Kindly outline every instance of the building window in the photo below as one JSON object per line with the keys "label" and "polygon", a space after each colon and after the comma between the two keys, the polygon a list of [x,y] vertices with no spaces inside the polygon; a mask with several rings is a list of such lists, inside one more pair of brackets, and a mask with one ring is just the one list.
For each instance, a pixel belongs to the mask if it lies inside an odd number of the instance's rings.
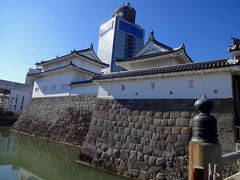
{"label": "building window", "polygon": [[189,80],[189,88],[194,88],[194,80]]}
{"label": "building window", "polygon": [[16,110],[18,99],[18,95],[17,93],[15,101],[14,110]]}
{"label": "building window", "polygon": [[35,92],[38,92],[39,91],[39,87],[36,87],[35,90]]}
{"label": "building window", "polygon": [[123,85],[121,85],[121,91],[124,91],[125,90],[125,86]]}
{"label": "building window", "polygon": [[21,106],[21,110],[22,112],[24,102],[24,98],[25,98],[23,94],[22,99]]}
{"label": "building window", "polygon": [[56,85],[52,85],[51,90],[52,92],[56,91]]}

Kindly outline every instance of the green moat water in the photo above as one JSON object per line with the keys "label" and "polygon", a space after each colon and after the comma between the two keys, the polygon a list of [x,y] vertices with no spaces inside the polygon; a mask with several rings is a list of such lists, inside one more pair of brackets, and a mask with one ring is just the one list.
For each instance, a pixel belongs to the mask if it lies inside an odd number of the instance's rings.
{"label": "green moat water", "polygon": [[11,132],[10,133],[9,128],[0,128],[0,180],[68,180],[100,180],[125,179],[122,177],[116,176],[99,170],[75,163],[74,161],[78,159],[78,157],[80,150],[79,148],[50,141],[17,133]]}

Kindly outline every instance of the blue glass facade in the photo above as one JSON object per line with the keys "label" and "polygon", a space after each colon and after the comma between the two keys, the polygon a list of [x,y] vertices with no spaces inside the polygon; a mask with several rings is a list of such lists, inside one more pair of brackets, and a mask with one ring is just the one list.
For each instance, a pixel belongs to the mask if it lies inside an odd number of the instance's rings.
{"label": "blue glass facade", "polygon": [[129,33],[141,39],[143,38],[143,31],[139,29],[135,26],[131,24],[129,24],[125,22],[120,20],[119,25],[119,29],[127,33]]}
{"label": "blue glass facade", "polygon": [[137,52],[143,47],[144,43],[144,29],[143,29],[135,24],[132,23],[127,21],[121,17],[117,16],[115,17],[114,17],[106,23],[102,25],[100,29],[99,38],[98,55],[101,60],[105,63],[109,64],[110,66],[109,70],[106,70],[106,72],[111,71],[111,72],[124,70],[124,69],[116,64],[116,59],[119,59],[130,58],[134,56],[136,52]]}

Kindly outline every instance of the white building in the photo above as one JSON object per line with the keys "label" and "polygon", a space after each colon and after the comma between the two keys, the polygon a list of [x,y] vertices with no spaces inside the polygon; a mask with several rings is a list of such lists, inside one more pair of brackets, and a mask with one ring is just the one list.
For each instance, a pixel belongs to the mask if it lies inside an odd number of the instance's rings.
{"label": "white building", "polygon": [[[197,99],[205,94],[210,98],[233,98],[236,87],[233,87],[232,81],[237,80],[236,76],[240,73],[239,68],[240,68],[238,60],[233,60],[225,59],[214,61],[195,63],[190,59],[186,52],[184,45],[183,45],[178,48],[171,48],[155,40],[153,32],[151,33],[148,41],[142,50],[132,58],[126,59],[120,59],[115,62],[126,69],[128,70],[116,73],[104,74],[95,78],[95,82],[99,83],[98,98],[121,99]],[[238,51],[234,51],[235,55]]]}
{"label": "white building", "polygon": [[118,59],[123,59],[132,57],[143,47],[144,43],[144,29],[139,26],[140,25],[135,24],[135,19],[136,13],[135,8],[131,7],[129,3],[125,3],[120,6],[113,14],[111,19],[100,27],[99,37],[98,54],[99,58],[105,63],[109,64],[110,68],[104,70],[104,72],[115,71],[123,70],[122,68],[116,65],[115,60]]}
{"label": "white building", "polygon": [[197,99],[205,94],[210,98],[233,98],[239,88],[237,83],[233,84],[233,82],[238,82],[239,67],[239,49],[235,39],[234,44],[230,48],[234,56],[234,60],[225,59],[213,61],[193,63],[187,53],[184,44],[177,48],[172,48],[157,41],[154,37],[153,31],[149,37],[148,41],[145,45],[134,57],[126,59],[119,59],[115,62],[127,71],[116,72],[105,74],[100,73],[102,68],[106,68],[108,66],[101,62],[94,52],[92,47],[81,51],[74,51],[67,55],[48,61],[37,63],[37,66],[42,68],[42,72],[34,75],[37,78],[34,84],[34,90],[33,97],[59,96],[72,95],[97,94],[98,98],[121,99]]}
{"label": "white building", "polygon": [[[94,93],[92,94],[97,94],[97,89],[93,84],[85,90],[87,91],[82,91],[82,83],[85,82],[89,84],[93,78],[97,75],[101,74],[101,69],[109,66],[102,62],[97,56],[93,50],[92,44],[89,48],[78,51],[75,50],[68,54],[51,60],[36,63],[38,69],[42,71],[31,75],[32,77],[36,78],[33,89],[33,98],[39,97],[58,96],[66,96],[70,95],[70,92],[75,93],[80,92],[84,94],[89,94],[89,92]],[[76,83],[72,86],[68,86],[74,82]]]}
{"label": "white building", "polygon": [[32,95],[32,86],[30,85],[14,82],[4,80],[0,80],[0,110],[13,112],[17,114],[21,114],[27,107],[31,99]]}

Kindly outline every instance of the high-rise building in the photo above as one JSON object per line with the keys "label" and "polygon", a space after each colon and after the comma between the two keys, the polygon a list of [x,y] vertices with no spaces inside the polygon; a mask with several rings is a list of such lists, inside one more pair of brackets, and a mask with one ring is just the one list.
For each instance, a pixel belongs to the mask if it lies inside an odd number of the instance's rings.
{"label": "high-rise building", "polygon": [[105,63],[109,64],[110,68],[105,70],[105,72],[114,71],[119,71],[123,69],[115,64],[115,59],[121,59],[133,57],[144,45],[144,33],[145,35],[144,29],[139,26],[140,25],[135,24],[136,11],[129,3],[125,3],[118,7],[114,12],[111,19],[100,27],[99,39],[98,50],[98,55],[101,60]]}

